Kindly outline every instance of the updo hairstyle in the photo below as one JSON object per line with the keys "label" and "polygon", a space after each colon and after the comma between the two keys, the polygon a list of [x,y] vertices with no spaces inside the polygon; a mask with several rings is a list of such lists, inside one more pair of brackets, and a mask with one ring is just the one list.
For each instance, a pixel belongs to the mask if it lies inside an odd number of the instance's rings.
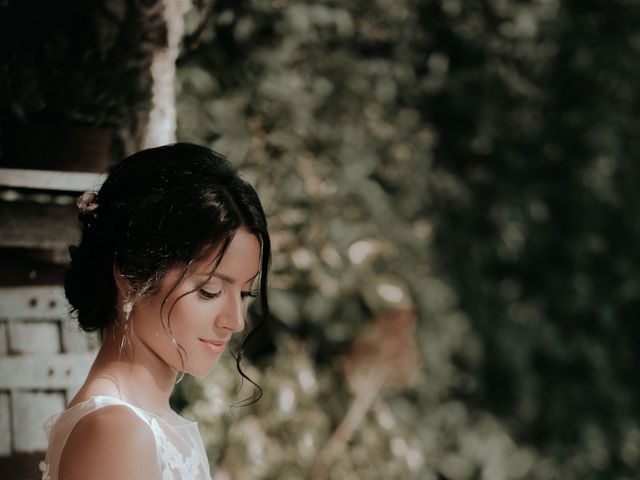
{"label": "updo hairstyle", "polygon": [[[216,261],[219,262],[238,229],[243,226],[258,237],[261,243],[261,261],[259,287],[260,324],[268,319],[267,277],[270,261],[270,242],[265,215],[254,188],[243,180],[223,156],[208,148],[188,143],[177,144],[143,150],[128,157],[113,167],[95,198],[86,199],[78,216],[82,233],[79,245],[70,247],[71,265],[65,277],[65,293],[82,329],[86,331],[104,330],[119,318],[121,307],[114,278],[114,270],[125,277],[133,288],[127,301],[158,291],[160,282],[166,273],[175,267],[182,268],[181,281],[190,264],[209,255],[215,248],[222,247]],[[238,363],[245,344],[256,332],[254,328],[247,333],[237,358]]]}

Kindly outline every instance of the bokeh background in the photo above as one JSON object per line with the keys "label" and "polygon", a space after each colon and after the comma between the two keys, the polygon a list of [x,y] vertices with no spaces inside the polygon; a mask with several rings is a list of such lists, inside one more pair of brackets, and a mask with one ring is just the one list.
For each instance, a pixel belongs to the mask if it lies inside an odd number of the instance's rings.
{"label": "bokeh background", "polygon": [[[198,420],[216,479],[484,479],[634,479],[640,476],[640,384],[637,380],[640,228],[640,167],[635,158],[640,145],[640,4],[624,0],[378,0],[374,1],[218,0],[195,3],[186,15],[176,78],[177,139],[209,145],[227,156],[259,191],[269,218],[274,247],[270,295],[272,316],[262,344],[251,352],[244,369],[265,391],[262,400],[246,407],[236,404],[254,392],[246,382],[242,389],[231,357],[206,378],[184,378],[172,400],[182,414]],[[73,28],[62,26],[46,60],[67,70],[36,62],[17,74],[24,62],[3,64],[2,107],[5,121],[30,123],[57,118],[117,129],[116,152],[128,150],[149,100],[144,53],[162,28],[151,22],[132,31],[148,33],[142,41],[107,43],[97,57],[86,44],[63,41]],[[66,4],[74,26],[90,11],[112,11],[94,1],[79,7]],[[108,42],[109,24],[82,26]],[[56,74],[66,78],[70,93],[58,83],[51,89]],[[75,70],[86,95],[71,81]],[[109,101],[95,103],[97,90]]]}

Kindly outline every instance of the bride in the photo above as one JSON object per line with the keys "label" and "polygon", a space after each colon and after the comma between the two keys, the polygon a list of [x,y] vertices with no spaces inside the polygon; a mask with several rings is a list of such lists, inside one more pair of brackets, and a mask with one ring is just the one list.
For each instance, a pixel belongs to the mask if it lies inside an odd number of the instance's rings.
{"label": "bride", "polygon": [[239,373],[243,346],[258,330],[245,328],[248,298],[259,296],[262,322],[268,317],[266,286],[270,257],[270,242],[264,213],[254,188],[242,180],[222,156],[205,147],[183,143],[140,151],[115,166],[97,194],[85,193],[78,202],[82,236],[79,245],[70,247],[71,266],[65,277],[65,293],[83,331],[101,331],[103,343],[82,387],[64,410],[48,419],[44,427],[49,439],[43,480],[116,479],[126,480],[211,479],[210,470],[197,423],[182,418],[169,407],[169,399],[175,385],[185,373],[206,376],[229,345],[232,335],[242,333],[244,341],[236,357]]}

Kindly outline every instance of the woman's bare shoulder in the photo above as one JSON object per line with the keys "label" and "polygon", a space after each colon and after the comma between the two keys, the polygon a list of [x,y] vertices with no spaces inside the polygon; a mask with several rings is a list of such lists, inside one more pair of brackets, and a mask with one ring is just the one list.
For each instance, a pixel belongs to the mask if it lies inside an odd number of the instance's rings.
{"label": "woman's bare shoulder", "polygon": [[156,448],[154,436],[150,427],[127,406],[119,405],[112,405],[95,410],[79,420],[72,430],[65,444],[60,461],[58,475],[60,480],[92,479],[97,480],[118,478],[124,479],[156,480],[161,475],[157,466]]}
{"label": "woman's bare shoulder", "polygon": [[76,394],[66,407],[69,408],[77,404],[96,396],[106,396],[118,398],[121,398],[121,393],[115,385],[110,381],[101,378],[95,379],[88,378],[85,383]]}

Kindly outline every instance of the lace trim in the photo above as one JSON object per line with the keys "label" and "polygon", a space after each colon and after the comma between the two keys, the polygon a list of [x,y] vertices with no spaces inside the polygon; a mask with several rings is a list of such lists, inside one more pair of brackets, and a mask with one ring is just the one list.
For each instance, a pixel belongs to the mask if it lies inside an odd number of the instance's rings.
{"label": "lace trim", "polygon": [[195,448],[191,448],[190,456],[186,459],[179,451],[172,442],[168,440],[165,433],[154,417],[150,421],[150,425],[156,437],[156,441],[160,449],[163,462],[162,475],[162,480],[175,480],[172,471],[178,473],[181,480],[198,480],[199,476],[199,459],[198,454]]}
{"label": "lace trim", "polygon": [[50,480],[51,478],[50,471],[50,467],[48,462],[43,462],[44,464],[44,469],[41,480]]}
{"label": "lace trim", "polygon": [[[192,448],[190,455],[186,460],[172,442],[167,439],[166,435],[155,419],[150,419],[150,425],[156,438],[157,444],[160,448],[163,462],[162,473],[162,480],[175,480],[172,471],[178,473],[181,480],[198,480],[199,476],[199,471],[198,467],[199,461],[198,455],[196,449]],[[41,480],[51,480],[50,467],[48,462],[44,462],[44,469]]]}
{"label": "lace trim", "polygon": [[[199,480],[199,457],[195,448],[191,448],[190,454],[188,458],[184,457],[171,441],[169,441],[164,431],[160,426],[155,418],[151,418],[149,424],[154,434],[157,446],[160,448],[162,463],[162,480],[175,480],[174,473],[178,474],[179,480]],[[51,480],[50,466],[48,462],[43,461],[43,465],[44,469],[41,480]]]}

